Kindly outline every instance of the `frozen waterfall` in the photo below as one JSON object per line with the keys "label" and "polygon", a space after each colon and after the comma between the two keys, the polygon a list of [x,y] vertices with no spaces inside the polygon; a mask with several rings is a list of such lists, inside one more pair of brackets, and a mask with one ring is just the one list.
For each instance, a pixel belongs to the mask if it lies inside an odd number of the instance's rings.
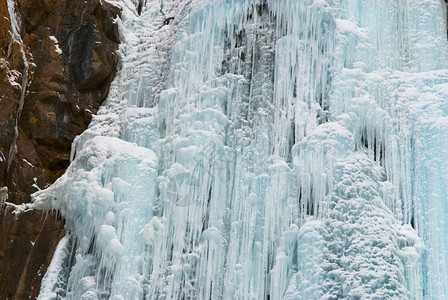
{"label": "frozen waterfall", "polygon": [[50,187],[34,194],[34,208],[59,211],[66,221],[67,236],[60,242],[43,282],[39,299],[448,299],[448,57],[445,2],[435,0],[107,0],[122,8],[120,66],[108,97],[86,132],[76,138],[72,148],[72,162],[66,173]]}

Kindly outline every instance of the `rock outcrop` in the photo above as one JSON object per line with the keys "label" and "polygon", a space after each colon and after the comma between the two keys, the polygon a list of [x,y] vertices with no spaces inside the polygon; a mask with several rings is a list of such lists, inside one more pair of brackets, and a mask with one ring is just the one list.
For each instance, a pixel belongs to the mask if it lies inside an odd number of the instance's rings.
{"label": "rock outcrop", "polygon": [[118,8],[102,0],[73,1],[67,0],[0,0],[0,189],[4,186],[0,203],[7,201],[1,206],[0,219],[0,299],[25,299],[37,297],[41,279],[45,272],[57,243],[64,234],[63,223],[54,213],[30,211],[17,215],[13,215],[14,205],[30,202],[30,194],[54,182],[65,170],[68,165],[72,140],[86,128],[106,96],[115,73],[118,57],[116,53],[119,41],[118,29],[115,20],[121,12]]}

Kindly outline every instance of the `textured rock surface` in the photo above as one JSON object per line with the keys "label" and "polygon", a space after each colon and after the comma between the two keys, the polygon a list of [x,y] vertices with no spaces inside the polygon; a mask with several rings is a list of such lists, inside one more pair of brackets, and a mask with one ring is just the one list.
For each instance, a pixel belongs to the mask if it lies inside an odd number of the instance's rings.
{"label": "textured rock surface", "polygon": [[[119,43],[118,29],[114,21],[120,13],[118,8],[99,0],[78,1],[62,0],[16,0],[12,1],[0,0],[0,187],[8,186],[8,203],[19,204],[29,202],[31,193],[50,184],[62,174],[69,163],[71,141],[86,128],[94,114],[106,96],[119,59],[115,52]],[[27,212],[13,218],[12,205],[4,206],[0,214],[0,299],[23,299],[37,295],[41,278],[45,272],[57,243],[64,233],[62,221],[53,213]],[[17,22],[17,35],[13,28]]]}
{"label": "textured rock surface", "polygon": [[[45,273],[54,251],[60,239],[64,236],[63,221],[57,218],[54,213],[48,214],[37,211],[30,211],[20,214],[15,218],[10,209],[8,212],[2,212],[4,218],[0,223],[0,240],[2,243],[0,250],[0,299],[34,299],[38,295],[42,277]],[[6,245],[3,243],[9,243],[10,245]]]}

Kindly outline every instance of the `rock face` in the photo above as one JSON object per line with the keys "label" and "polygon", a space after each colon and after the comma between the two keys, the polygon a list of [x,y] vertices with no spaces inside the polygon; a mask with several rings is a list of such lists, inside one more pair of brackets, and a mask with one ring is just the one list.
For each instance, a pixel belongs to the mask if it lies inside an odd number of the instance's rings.
{"label": "rock face", "polygon": [[2,206],[0,216],[0,299],[24,299],[37,296],[41,279],[45,272],[57,243],[64,234],[62,221],[53,213],[29,211],[15,217],[12,212],[14,205],[29,202],[31,193],[52,183],[64,172],[69,163],[71,141],[86,128],[108,92],[119,59],[116,53],[119,41],[118,28],[114,21],[120,14],[120,9],[102,0],[75,1],[65,0],[0,0],[0,187],[8,187],[7,197],[5,188],[2,199],[8,202]]}
{"label": "rock face", "polygon": [[0,226],[0,299],[35,299],[38,295],[42,278],[51,260],[54,251],[60,239],[64,236],[63,221],[59,219],[53,214],[48,214],[37,211],[30,211],[20,214],[15,219],[11,209],[2,212],[2,219]]}

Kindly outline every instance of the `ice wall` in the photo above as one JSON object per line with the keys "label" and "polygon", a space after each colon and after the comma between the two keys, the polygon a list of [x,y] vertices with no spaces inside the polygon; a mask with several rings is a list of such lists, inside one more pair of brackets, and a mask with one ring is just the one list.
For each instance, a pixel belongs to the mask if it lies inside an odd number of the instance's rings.
{"label": "ice wall", "polygon": [[448,84],[445,5],[439,0],[362,1],[325,0],[145,1],[113,1],[123,9],[120,52],[121,65],[108,99],[86,132],[74,141],[71,167],[54,185],[34,195],[36,208],[58,210],[66,218],[68,235],[62,242],[42,284],[40,299],[256,299],[443,299],[448,297],[447,174],[448,139],[446,135]]}

